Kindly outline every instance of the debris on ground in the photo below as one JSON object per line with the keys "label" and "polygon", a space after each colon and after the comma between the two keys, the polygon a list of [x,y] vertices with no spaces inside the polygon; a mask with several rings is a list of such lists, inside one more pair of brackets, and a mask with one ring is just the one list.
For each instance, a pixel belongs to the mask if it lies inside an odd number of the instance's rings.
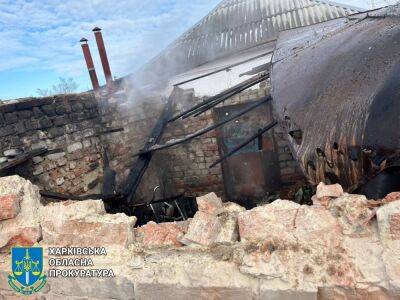
{"label": "debris on ground", "polygon": [[[145,299],[157,299],[162,293],[168,299],[189,297],[200,291],[205,298],[244,299],[271,297],[278,299],[295,296],[307,299],[395,299],[400,297],[400,204],[399,193],[388,194],[379,207],[371,208],[370,202],[365,196],[343,193],[339,185],[319,185],[314,205],[301,205],[292,201],[279,199],[272,203],[247,210],[235,203],[222,201],[216,194],[212,193],[197,198],[198,210],[193,218],[185,221],[158,224],[152,221],[143,226],[135,228],[136,218],[120,214],[107,214],[102,201],[94,200],[41,204],[38,188],[28,181],[17,176],[0,178],[0,207],[4,208],[0,223],[1,228],[0,293],[6,297],[14,295],[6,281],[10,260],[9,247],[18,245],[31,246],[38,245],[45,248],[56,246],[102,246],[107,248],[107,256],[93,258],[96,268],[103,266],[114,270],[116,276],[108,281],[97,278],[85,279],[85,289],[81,290],[82,282],[71,278],[58,278],[53,280],[50,287],[38,294],[46,299],[57,297],[77,297],[92,296],[98,299]],[[101,292],[96,290],[101,285]]]}

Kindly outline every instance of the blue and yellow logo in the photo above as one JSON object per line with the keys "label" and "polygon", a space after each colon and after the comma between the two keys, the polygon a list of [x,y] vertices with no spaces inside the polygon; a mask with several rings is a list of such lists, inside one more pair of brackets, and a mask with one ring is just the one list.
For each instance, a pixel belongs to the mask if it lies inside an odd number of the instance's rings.
{"label": "blue and yellow logo", "polygon": [[30,295],[41,290],[46,283],[46,277],[43,273],[43,248],[37,247],[17,247],[12,249],[12,273],[8,277],[8,282],[11,287],[16,291],[25,295]]}

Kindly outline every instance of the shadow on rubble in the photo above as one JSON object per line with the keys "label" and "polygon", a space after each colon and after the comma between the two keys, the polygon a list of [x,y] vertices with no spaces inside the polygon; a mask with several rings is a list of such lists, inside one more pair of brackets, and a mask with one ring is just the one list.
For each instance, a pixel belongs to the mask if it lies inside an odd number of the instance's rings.
{"label": "shadow on rubble", "polygon": [[393,166],[395,167],[390,167],[386,169],[373,178],[364,185],[357,189],[354,193],[361,194],[365,195],[368,199],[380,199],[384,197],[388,194],[392,192],[400,190],[400,166]]}

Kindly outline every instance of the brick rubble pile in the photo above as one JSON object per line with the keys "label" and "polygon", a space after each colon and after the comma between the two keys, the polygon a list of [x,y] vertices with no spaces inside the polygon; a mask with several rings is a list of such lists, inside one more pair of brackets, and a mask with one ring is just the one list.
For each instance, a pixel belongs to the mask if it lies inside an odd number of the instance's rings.
{"label": "brick rubble pile", "polygon": [[301,205],[287,200],[277,200],[272,203],[247,210],[234,203],[228,202],[224,203],[213,193],[197,198],[199,210],[192,219],[182,222],[157,224],[152,222],[134,229],[136,218],[120,214],[110,215],[106,213],[102,202],[97,200],[77,202],[70,201],[42,206],[37,186],[17,176],[0,178],[0,300],[16,296],[7,283],[7,276],[10,271],[10,247],[18,245],[28,246],[37,245],[45,248],[45,268],[48,267],[48,246],[98,246],[107,248],[107,256],[95,257],[94,262],[97,268],[112,268],[116,276],[112,278],[50,278],[46,287],[32,299],[168,299],[398,299],[400,295],[400,193],[392,193],[379,203],[367,199],[363,196],[344,193],[340,185],[319,185],[312,206]]}

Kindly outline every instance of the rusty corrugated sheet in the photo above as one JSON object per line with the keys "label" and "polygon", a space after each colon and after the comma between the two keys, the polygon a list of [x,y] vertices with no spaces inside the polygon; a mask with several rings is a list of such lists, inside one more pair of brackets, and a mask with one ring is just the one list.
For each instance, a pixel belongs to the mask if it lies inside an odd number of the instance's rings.
{"label": "rusty corrugated sheet", "polygon": [[[390,8],[352,18],[353,20],[336,20],[306,28],[283,32],[279,38],[274,56],[271,78],[274,106],[287,132],[292,145],[293,152],[300,162],[304,172],[313,184],[317,184],[321,181],[330,182],[340,182],[348,191],[352,191],[368,181],[383,170],[400,163],[400,78],[400,15]],[[393,13],[385,15],[385,11]],[[289,133],[298,138],[292,138]]]}

